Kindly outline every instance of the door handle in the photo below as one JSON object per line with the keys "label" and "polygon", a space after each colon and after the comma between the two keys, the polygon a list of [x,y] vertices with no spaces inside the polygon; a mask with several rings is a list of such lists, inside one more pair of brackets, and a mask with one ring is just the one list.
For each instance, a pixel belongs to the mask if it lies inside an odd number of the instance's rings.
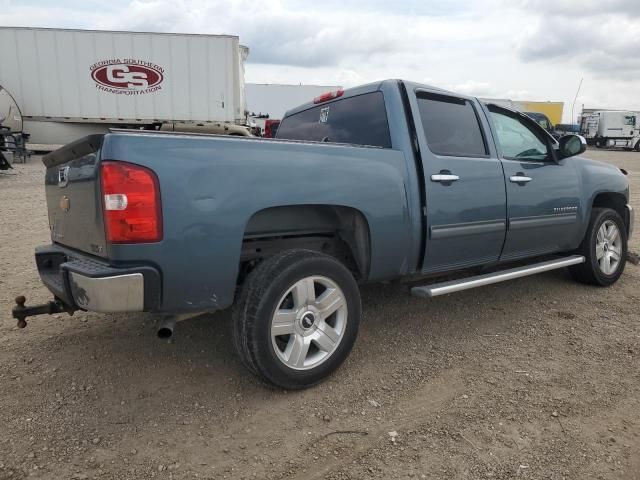
{"label": "door handle", "polygon": [[529,182],[532,181],[532,178],[524,175],[525,174],[519,173],[515,175],[510,177],[510,182],[521,184],[521,185]]}
{"label": "door handle", "polygon": [[454,174],[438,173],[440,174],[435,174],[431,175],[431,181],[438,182],[445,182],[443,183],[451,182],[459,180],[459,176]]}

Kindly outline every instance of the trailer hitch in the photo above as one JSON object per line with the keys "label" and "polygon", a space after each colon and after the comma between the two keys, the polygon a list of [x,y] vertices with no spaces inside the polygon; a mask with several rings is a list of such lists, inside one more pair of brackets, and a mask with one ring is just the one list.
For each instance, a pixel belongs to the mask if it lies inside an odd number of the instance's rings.
{"label": "trailer hitch", "polygon": [[13,318],[17,319],[17,328],[25,328],[27,325],[26,318],[32,316],[47,314],[51,315],[53,314],[65,312],[72,316],[76,309],[64,303],[56,298],[52,301],[43,304],[31,306],[25,306],[26,300],[25,296],[20,295],[15,298],[16,305],[12,310],[12,314]]}

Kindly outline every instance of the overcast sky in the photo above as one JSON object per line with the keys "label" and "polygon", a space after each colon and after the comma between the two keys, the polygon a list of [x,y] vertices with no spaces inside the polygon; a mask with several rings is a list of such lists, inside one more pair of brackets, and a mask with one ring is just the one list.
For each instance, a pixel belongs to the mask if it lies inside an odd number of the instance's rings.
{"label": "overcast sky", "polygon": [[502,98],[565,102],[565,121],[569,121],[574,96],[581,78],[584,82],[576,103],[576,116],[583,104],[588,107],[640,110],[640,0],[324,0],[59,0],[55,1],[17,0],[0,0],[0,25],[80,28],[239,35],[242,44],[251,48],[245,75],[248,82],[269,83],[297,83],[350,86],[386,78],[404,78],[478,96]]}

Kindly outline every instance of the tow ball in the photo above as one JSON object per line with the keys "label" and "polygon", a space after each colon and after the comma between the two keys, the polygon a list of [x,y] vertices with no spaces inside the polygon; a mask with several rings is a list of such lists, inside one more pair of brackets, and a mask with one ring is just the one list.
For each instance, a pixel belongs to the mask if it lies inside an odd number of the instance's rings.
{"label": "tow ball", "polygon": [[17,319],[17,328],[25,328],[27,325],[26,318],[32,316],[47,314],[51,315],[53,314],[65,312],[72,316],[75,310],[75,309],[56,299],[43,304],[31,306],[25,306],[26,300],[25,296],[20,295],[15,298],[16,305],[12,310],[12,314],[13,318]]}

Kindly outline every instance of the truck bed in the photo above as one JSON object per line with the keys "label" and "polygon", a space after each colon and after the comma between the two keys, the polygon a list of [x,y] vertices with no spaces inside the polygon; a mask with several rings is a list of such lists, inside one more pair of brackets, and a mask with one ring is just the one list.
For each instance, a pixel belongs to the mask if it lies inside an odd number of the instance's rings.
{"label": "truck bed", "polygon": [[[184,312],[221,309],[230,306],[233,300],[243,241],[252,220],[258,214],[273,208],[313,205],[353,209],[364,214],[369,234],[377,239],[376,246],[371,252],[369,280],[392,278],[405,273],[418,255],[418,247],[415,243],[407,198],[408,171],[404,154],[396,150],[310,142],[253,139],[202,134],[115,131],[103,136],[95,136],[68,146],[45,157],[48,168],[47,202],[54,231],[62,231],[64,238],[53,238],[54,243],[106,259],[111,267],[135,264],[142,259],[159,270],[162,280],[162,300],[158,311]],[[164,236],[160,242],[137,244],[107,244],[100,250],[104,231],[101,218],[99,182],[95,174],[98,164],[106,160],[124,161],[146,167],[156,172],[160,183]],[[55,182],[60,170],[70,167],[69,185],[61,189]],[[65,195],[71,198],[72,206],[69,212],[61,212],[60,201]],[[85,203],[75,214],[73,206]],[[191,268],[189,275],[185,277],[185,267]],[[264,234],[275,235],[279,232],[272,231]]]}

